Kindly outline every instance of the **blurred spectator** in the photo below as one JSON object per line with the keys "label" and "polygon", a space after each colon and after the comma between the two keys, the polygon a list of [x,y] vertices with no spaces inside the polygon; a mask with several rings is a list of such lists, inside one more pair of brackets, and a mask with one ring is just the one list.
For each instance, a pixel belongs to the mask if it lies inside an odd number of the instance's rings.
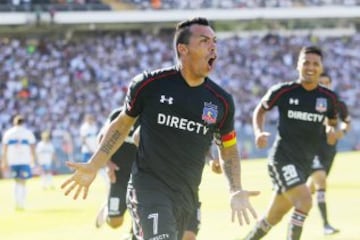
{"label": "blurred spectator", "polygon": [[360,2],[357,0],[254,0],[250,1],[246,0],[161,0],[161,5],[157,4],[149,4],[149,0],[124,0],[120,2],[125,2],[131,4],[136,8],[141,9],[159,9],[159,5],[163,9],[189,9],[212,8],[224,8],[228,9],[235,8],[271,8],[294,7],[324,6],[353,6],[360,5]]}
{"label": "blurred spectator", "polygon": [[44,190],[50,189],[54,189],[52,174],[53,176],[53,169],[55,162],[56,158],[55,153],[55,149],[51,141],[50,137],[50,133],[49,131],[45,131],[41,133],[41,140],[37,143],[36,148],[37,161],[41,168],[41,173],[40,171],[42,184]]}
{"label": "blurred spectator", "polygon": [[26,185],[26,181],[32,177],[32,172],[31,168],[35,165],[35,161],[36,157],[35,148],[36,140],[33,132],[28,129],[25,125],[25,121],[24,117],[20,115],[16,115],[13,120],[13,126],[6,130],[3,136],[2,141],[2,152],[1,167],[4,172],[10,171],[11,177],[15,179],[14,194],[15,206],[16,210],[24,210],[25,206],[27,191]]}

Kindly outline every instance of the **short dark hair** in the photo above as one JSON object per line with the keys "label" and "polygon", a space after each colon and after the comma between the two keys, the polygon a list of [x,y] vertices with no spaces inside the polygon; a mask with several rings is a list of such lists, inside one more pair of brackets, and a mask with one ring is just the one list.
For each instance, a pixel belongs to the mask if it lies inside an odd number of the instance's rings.
{"label": "short dark hair", "polygon": [[179,54],[176,49],[177,45],[180,44],[187,44],[189,43],[189,39],[191,35],[190,27],[196,24],[206,26],[210,26],[210,24],[208,20],[206,18],[202,17],[197,17],[189,19],[180,22],[177,24],[174,36],[174,46],[178,56],[179,56]]}
{"label": "short dark hair", "polygon": [[24,123],[24,117],[21,115],[16,115],[13,120],[13,124],[16,125],[20,125]]}
{"label": "short dark hair", "polygon": [[310,53],[319,55],[321,58],[322,59],[323,59],[323,55],[322,51],[319,47],[315,46],[306,46],[302,48],[300,52],[300,55],[304,54],[308,54]]}

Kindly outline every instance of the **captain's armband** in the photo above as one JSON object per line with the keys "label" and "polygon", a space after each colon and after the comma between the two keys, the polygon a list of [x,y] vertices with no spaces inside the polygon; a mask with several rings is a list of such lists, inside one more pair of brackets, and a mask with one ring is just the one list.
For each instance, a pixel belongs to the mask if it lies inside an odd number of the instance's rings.
{"label": "captain's armband", "polygon": [[226,147],[230,147],[236,144],[237,143],[236,132],[234,131],[232,131],[229,133],[221,136],[222,146],[226,148]]}

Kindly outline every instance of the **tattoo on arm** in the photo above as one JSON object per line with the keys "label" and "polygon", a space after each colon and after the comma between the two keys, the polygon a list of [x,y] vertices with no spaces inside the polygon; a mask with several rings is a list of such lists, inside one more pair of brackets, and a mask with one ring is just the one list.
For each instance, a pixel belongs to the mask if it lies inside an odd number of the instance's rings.
{"label": "tattoo on arm", "polygon": [[229,183],[230,187],[230,189],[234,189],[235,185],[234,187],[234,178],[232,172],[232,165],[233,165],[231,160],[229,159],[225,160],[224,159],[223,167],[223,171],[224,169],[225,176],[227,179]]}
{"label": "tattoo on arm", "polygon": [[228,155],[226,159],[223,159],[222,164],[224,174],[228,181],[230,189],[230,191],[237,191],[242,188],[241,187],[240,178],[240,160],[238,155],[236,150],[236,152],[231,153],[231,155]]}
{"label": "tattoo on arm", "polygon": [[103,144],[101,148],[101,151],[107,154],[110,154],[116,142],[117,142],[121,135],[119,131],[117,130],[116,129],[109,139],[105,142]]}

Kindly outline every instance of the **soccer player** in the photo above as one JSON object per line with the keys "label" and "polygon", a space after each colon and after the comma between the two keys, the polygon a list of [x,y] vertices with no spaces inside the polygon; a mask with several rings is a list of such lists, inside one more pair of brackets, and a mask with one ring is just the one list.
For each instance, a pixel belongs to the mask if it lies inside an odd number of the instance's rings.
{"label": "soccer player", "polygon": [[11,175],[15,180],[15,192],[14,190],[15,198],[15,206],[16,210],[23,210],[25,207],[26,196],[27,192],[26,185],[26,180],[32,178],[31,166],[35,165],[35,161],[36,157],[35,148],[36,140],[34,134],[28,129],[24,125],[24,117],[20,115],[16,115],[13,120],[13,126],[4,133],[2,141],[2,167],[4,171],[7,171],[10,167]]}
{"label": "soccer player", "polygon": [[36,148],[37,161],[38,163],[41,167],[41,175],[42,183],[43,187],[45,190],[50,188],[52,189],[54,188],[52,176],[53,175],[52,170],[52,165],[55,161],[55,148],[53,144],[51,143],[50,138],[50,134],[48,131],[44,131],[41,135],[41,140],[37,143]]}
{"label": "soccer player", "polygon": [[[106,222],[111,228],[118,228],[123,225],[124,217],[126,210],[126,194],[128,181],[130,177],[131,169],[133,163],[136,157],[137,148],[134,142],[133,135],[138,125],[136,122],[121,147],[115,152],[107,164],[109,177],[111,183],[109,193],[106,204],[99,210],[96,220],[96,227],[99,228]],[[101,130],[99,134],[100,141],[107,126],[119,115],[123,108],[118,108],[113,111],[108,118],[107,122]]]}
{"label": "soccer player", "polygon": [[197,194],[205,162],[205,156],[211,144],[215,132],[222,144],[219,148],[224,174],[228,180],[233,221],[236,217],[241,224],[249,223],[250,219],[249,213],[256,218],[256,214],[249,201],[250,196],[258,195],[259,191],[247,191],[243,189],[240,174],[240,159],[236,141],[236,135],[234,127],[234,102],[232,96],[225,91],[207,76],[213,70],[215,61],[217,57],[216,36],[207,19],[203,18],[194,18],[179,23],[176,28],[174,39],[174,44],[179,62],[174,66],[140,74],[132,80],[126,97],[125,108],[111,124],[105,133],[100,145],[87,164],[83,164],[68,162],[68,166],[76,170],[62,185],[66,196],[74,191],[74,199],[78,198],[81,193],[85,199],[88,193],[89,187],[95,178],[97,169],[101,168],[124,141],[136,120],[140,119],[140,142],[137,156],[129,182],[127,195],[128,207],[132,216],[134,233],[137,239],[166,239],[174,240],[181,239],[190,216],[196,208],[198,203]]}
{"label": "soccer player", "polygon": [[[136,157],[136,153],[140,138],[140,127],[135,123],[135,132],[132,128],[128,137],[120,148],[107,163],[109,169],[108,171],[111,182],[109,197],[106,204],[99,210],[96,220],[96,227],[99,228],[106,222],[110,227],[115,228],[122,226],[126,209],[125,201],[127,184],[130,176],[131,168],[133,162]],[[195,240],[199,230],[201,217],[200,210],[201,204],[199,201],[198,208],[192,214],[183,236],[182,240]],[[207,157],[208,159],[209,165],[214,173],[222,174],[222,171],[218,160],[213,157],[210,150]],[[108,124],[118,116],[122,110],[122,108],[118,108],[110,114]],[[107,123],[100,132],[100,140],[102,137],[102,133],[107,125]]]}
{"label": "soccer player", "polygon": [[[332,235],[340,231],[329,224],[327,211],[326,196],[326,189],[327,187],[326,180],[328,176],[336,154],[336,144],[332,145],[328,144],[326,140],[326,130],[324,125],[323,130],[323,136],[318,153],[314,158],[312,168],[313,172],[308,180],[308,184],[311,190],[316,192],[317,204],[323,221],[324,235]],[[339,117],[341,121],[340,128],[335,132],[336,140],[340,140],[349,129],[351,120],[346,104],[343,101],[339,101],[338,108]],[[322,73],[319,80],[320,84],[332,90],[332,81],[330,76],[326,73]]]}
{"label": "soccer player", "polygon": [[[247,240],[261,239],[275,225],[280,222],[282,218],[293,207],[286,240],[300,240],[303,224],[312,205],[311,194],[306,184],[307,179],[311,172],[311,165],[314,156],[317,152],[321,137],[324,122],[326,118],[331,133],[337,121],[336,107],[338,103],[336,93],[318,84],[320,75],[323,71],[322,57],[322,50],[315,46],[303,47],[299,54],[297,66],[299,77],[297,81],[281,83],[271,87],[258,104],[253,113],[253,128],[257,147],[264,148],[267,144],[269,133],[264,131],[264,127],[266,112],[277,106],[279,113],[278,133],[269,156],[268,167],[270,177],[274,185],[274,193],[269,207],[264,216],[247,236]],[[328,141],[333,139],[329,137]]]}

